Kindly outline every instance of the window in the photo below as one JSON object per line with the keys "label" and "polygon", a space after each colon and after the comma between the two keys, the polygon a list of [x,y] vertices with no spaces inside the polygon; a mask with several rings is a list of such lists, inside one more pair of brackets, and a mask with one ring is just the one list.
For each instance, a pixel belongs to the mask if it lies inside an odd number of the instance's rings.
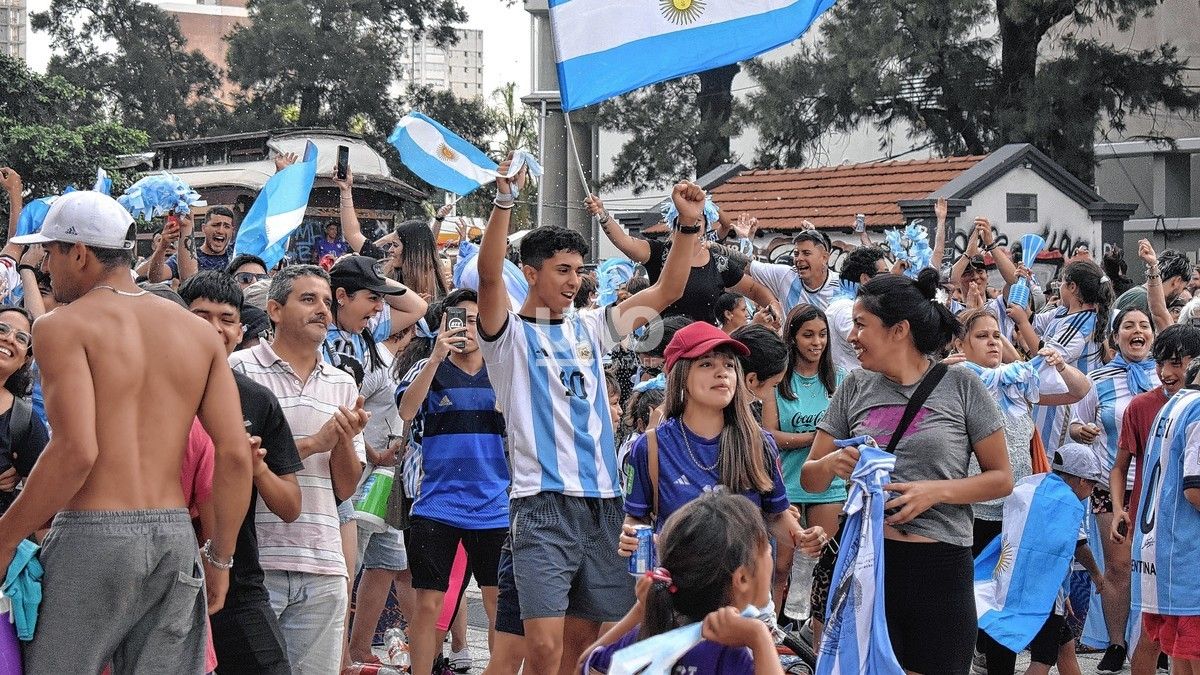
{"label": "window", "polygon": [[1007,215],[1007,223],[1038,223],[1037,206],[1037,194],[1008,193],[1006,197]]}

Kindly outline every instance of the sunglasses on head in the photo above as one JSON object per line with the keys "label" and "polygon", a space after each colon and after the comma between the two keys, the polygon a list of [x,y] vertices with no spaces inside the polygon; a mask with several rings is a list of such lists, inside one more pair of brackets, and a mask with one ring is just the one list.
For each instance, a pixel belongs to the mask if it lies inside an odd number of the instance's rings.
{"label": "sunglasses on head", "polygon": [[31,334],[25,331],[17,329],[8,323],[0,322],[0,337],[7,337],[12,334],[15,340],[23,349],[28,350],[32,344],[32,338]]}
{"label": "sunglasses on head", "polygon": [[248,272],[240,272],[235,275],[236,281],[241,284],[251,284],[261,280],[268,279],[270,275],[263,273],[263,274]]}

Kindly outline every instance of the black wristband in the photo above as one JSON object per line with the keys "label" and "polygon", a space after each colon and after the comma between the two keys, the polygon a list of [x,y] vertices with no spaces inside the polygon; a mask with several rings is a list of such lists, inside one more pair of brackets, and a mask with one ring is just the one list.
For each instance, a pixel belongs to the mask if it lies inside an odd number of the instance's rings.
{"label": "black wristband", "polygon": [[680,226],[677,230],[681,233],[690,235],[699,233],[702,228],[698,225],[691,226]]}
{"label": "black wristband", "polygon": [[19,264],[17,267],[18,273],[27,269],[28,270],[36,274],[38,269],[34,266],[27,264]]}

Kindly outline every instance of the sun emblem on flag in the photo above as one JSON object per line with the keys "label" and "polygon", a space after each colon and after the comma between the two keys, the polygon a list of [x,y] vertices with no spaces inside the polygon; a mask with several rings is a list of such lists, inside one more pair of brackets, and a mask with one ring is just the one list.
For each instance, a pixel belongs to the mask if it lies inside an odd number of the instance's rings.
{"label": "sun emblem on flag", "polygon": [[663,16],[668,20],[677,25],[683,25],[693,23],[703,14],[705,7],[705,0],[660,0],[660,6]]}
{"label": "sun emblem on flag", "polygon": [[993,573],[993,578],[998,579],[1004,574],[1010,571],[1014,561],[1015,553],[1007,537],[1002,537],[999,555],[997,563]]}
{"label": "sun emblem on flag", "polygon": [[445,143],[443,142],[438,145],[437,152],[439,156],[447,161],[454,161],[458,156],[456,152]]}

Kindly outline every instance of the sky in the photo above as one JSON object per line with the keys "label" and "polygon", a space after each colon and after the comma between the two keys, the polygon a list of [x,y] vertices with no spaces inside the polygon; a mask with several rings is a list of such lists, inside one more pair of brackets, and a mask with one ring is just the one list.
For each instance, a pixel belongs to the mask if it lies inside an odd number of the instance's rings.
{"label": "sky", "polygon": [[[484,59],[484,91],[490,92],[507,82],[516,82],[518,92],[523,94],[529,90],[531,76],[530,63],[530,20],[520,1],[510,3],[505,0],[459,0],[470,16],[463,27],[483,29]],[[34,70],[44,71],[50,57],[50,44],[46,34],[29,31],[27,47],[27,61]],[[28,0],[29,13],[47,10],[51,0]],[[162,4],[162,1],[150,0],[152,4]]]}

